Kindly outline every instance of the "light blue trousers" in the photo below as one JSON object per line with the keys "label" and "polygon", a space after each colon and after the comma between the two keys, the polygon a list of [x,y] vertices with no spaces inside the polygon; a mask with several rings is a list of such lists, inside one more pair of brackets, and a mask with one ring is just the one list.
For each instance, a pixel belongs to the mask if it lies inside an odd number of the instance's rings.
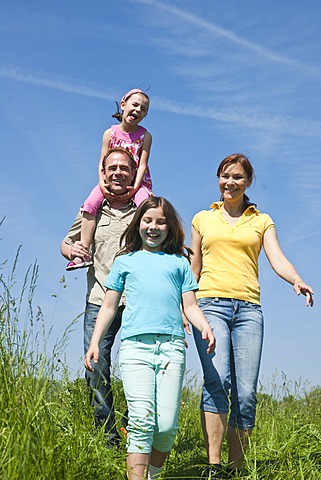
{"label": "light blue trousers", "polygon": [[129,420],[128,424],[127,451],[131,453],[150,453],[153,447],[162,452],[168,452],[172,447],[178,428],[178,418],[182,386],[185,368],[185,346],[183,337],[161,334],[144,334],[126,339],[121,342],[119,358],[120,368],[128,410]]}

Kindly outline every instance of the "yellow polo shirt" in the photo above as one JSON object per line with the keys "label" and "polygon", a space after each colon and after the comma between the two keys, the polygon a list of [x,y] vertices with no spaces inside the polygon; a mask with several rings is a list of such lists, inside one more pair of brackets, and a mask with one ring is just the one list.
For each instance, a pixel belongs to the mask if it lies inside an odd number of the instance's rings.
{"label": "yellow polo shirt", "polygon": [[253,204],[247,208],[236,224],[232,226],[224,219],[220,208],[223,202],[214,202],[211,206],[212,210],[201,211],[195,215],[192,221],[192,225],[199,234],[201,239],[202,266],[199,283],[199,289],[196,293],[197,298],[213,298],[217,297],[238,299],[260,304],[260,287],[258,281],[258,257],[261,250],[264,232],[275,225],[268,214],[260,213]]}

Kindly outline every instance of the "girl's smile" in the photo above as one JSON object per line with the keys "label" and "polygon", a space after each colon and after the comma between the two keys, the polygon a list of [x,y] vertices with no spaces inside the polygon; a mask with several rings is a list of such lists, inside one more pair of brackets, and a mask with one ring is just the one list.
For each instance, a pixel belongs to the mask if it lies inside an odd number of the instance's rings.
{"label": "girl's smile", "polygon": [[160,206],[156,208],[151,208],[147,210],[141,219],[139,229],[139,234],[142,241],[142,245],[141,249],[149,251],[156,252],[162,251],[162,245],[166,238],[168,234],[168,228],[166,219],[163,210]]}

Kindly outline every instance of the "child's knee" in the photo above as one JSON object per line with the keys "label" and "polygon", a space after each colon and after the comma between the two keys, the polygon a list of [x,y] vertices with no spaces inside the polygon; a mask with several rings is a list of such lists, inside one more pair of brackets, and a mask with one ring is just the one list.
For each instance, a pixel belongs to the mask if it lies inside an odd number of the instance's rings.
{"label": "child's knee", "polygon": [[134,201],[137,207],[146,199],[153,195],[149,192],[147,188],[143,186],[141,186],[138,190],[134,196]]}
{"label": "child's knee", "polygon": [[164,424],[166,425],[161,426],[157,432],[155,432],[154,436],[153,447],[162,452],[168,452],[172,448],[178,429],[178,425],[173,426],[168,424],[169,425]]}

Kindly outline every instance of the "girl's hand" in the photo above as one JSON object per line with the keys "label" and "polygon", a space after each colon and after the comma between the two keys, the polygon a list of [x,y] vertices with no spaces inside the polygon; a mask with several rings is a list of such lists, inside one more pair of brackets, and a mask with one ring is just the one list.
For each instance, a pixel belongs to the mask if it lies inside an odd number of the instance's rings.
{"label": "girl's hand", "polygon": [[109,185],[107,184],[103,187],[105,188],[100,187],[103,194],[106,199],[111,202],[114,201],[118,200],[118,195],[116,195],[109,190]]}
{"label": "girl's hand", "polygon": [[203,329],[202,332],[202,339],[207,341],[208,343],[207,353],[209,354],[214,352],[216,341],[215,337],[211,328],[209,327],[210,328]]}
{"label": "girl's hand", "polygon": [[[191,335],[191,332],[188,320],[183,311],[182,312],[182,316],[184,328],[186,334]],[[185,337],[184,339],[185,347],[188,348],[188,343]]]}
{"label": "girl's hand", "polygon": [[189,335],[191,335],[191,332],[188,320],[183,311],[182,313],[183,323],[185,332]]}
{"label": "girl's hand", "polygon": [[136,190],[134,190],[134,187],[130,186],[127,187],[127,192],[123,194],[119,195],[117,195],[111,192],[108,188],[108,183],[105,188],[101,189],[106,199],[111,202],[115,201],[119,201],[125,203],[129,201],[132,196],[136,193]]}
{"label": "girl's hand", "polygon": [[136,191],[133,186],[128,186],[127,188],[127,192],[123,194],[117,196],[117,200],[125,203],[127,202],[135,195]]}
{"label": "girl's hand", "polygon": [[84,365],[87,370],[91,372],[95,371],[94,370],[93,366],[92,368],[91,360],[93,359],[95,364],[99,363],[98,362],[99,354],[99,350],[98,346],[92,347],[90,346],[85,356],[84,361]]}
{"label": "girl's hand", "polygon": [[314,292],[311,287],[306,284],[301,278],[297,278],[294,283],[293,288],[296,294],[296,295],[300,295],[301,293],[306,296],[306,306],[310,306],[312,307],[314,303],[313,296]]}

